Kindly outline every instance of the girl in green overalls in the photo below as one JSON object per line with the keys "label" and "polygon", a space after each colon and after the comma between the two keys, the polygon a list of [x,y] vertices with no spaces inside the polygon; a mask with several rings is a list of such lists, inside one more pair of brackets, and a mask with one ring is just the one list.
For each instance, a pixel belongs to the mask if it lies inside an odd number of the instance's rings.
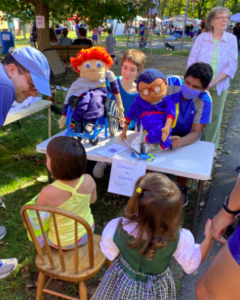
{"label": "girl in green overalls", "polygon": [[94,300],[104,299],[125,300],[129,299],[148,300],[172,300],[176,298],[175,284],[171,272],[168,268],[172,255],[188,274],[194,272],[205,259],[209,252],[213,241],[210,219],[206,224],[205,231],[206,237],[201,245],[195,244],[192,233],[188,230],[181,228],[183,197],[178,187],[167,177],[159,173],[148,173],[137,180],[134,192],[128,203],[124,217],[114,219],[108,223],[103,232],[102,236],[101,249],[108,259],[114,262],[104,275]]}

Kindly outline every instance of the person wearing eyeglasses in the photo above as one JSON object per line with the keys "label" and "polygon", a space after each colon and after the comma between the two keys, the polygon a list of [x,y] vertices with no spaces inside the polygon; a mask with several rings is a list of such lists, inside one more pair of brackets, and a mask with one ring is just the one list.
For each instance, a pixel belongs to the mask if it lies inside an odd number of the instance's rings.
{"label": "person wearing eyeglasses", "polygon": [[193,45],[190,55],[188,59],[187,68],[194,63],[198,62],[202,62],[210,64],[213,70],[213,77],[211,83],[210,81],[209,89],[212,99],[213,111],[211,124],[206,124],[205,129],[205,140],[215,144],[215,149],[217,149],[219,140],[223,111],[228,92],[228,89],[230,85],[230,79],[233,79],[238,66],[238,49],[236,36],[227,32],[227,28],[230,18],[230,13],[227,7],[214,7],[209,13],[206,18],[205,27],[206,32],[200,34],[197,38]]}
{"label": "person wearing eyeglasses", "polygon": [[[35,97],[37,92],[38,91],[45,95],[51,96],[50,86],[49,82],[50,76],[50,68],[44,55],[36,49],[31,47],[24,47],[19,49],[11,50],[0,63],[0,130],[3,126],[7,115],[14,100],[19,103],[21,103],[30,96]],[[0,259],[0,279],[9,275],[12,271],[16,269],[18,262],[16,258]],[[6,235],[6,229],[4,226],[0,226],[0,240]],[[3,205],[0,199],[0,207]]]}

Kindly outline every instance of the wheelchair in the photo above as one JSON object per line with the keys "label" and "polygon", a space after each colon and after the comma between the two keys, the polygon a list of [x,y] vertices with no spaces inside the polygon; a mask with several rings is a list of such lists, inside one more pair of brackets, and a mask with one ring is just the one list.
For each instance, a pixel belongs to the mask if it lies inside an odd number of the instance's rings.
{"label": "wheelchair", "polygon": [[72,137],[77,137],[81,140],[82,138],[89,139],[89,143],[92,145],[97,145],[99,141],[98,135],[104,131],[106,139],[108,136],[108,130],[110,135],[114,136],[118,130],[119,126],[119,120],[120,114],[118,109],[116,100],[111,100],[111,95],[110,93],[108,97],[104,107],[104,125],[98,123],[102,117],[98,118],[94,125],[93,132],[91,133],[84,132],[83,129],[87,121],[83,120],[80,127],[81,128],[80,132],[76,132],[71,126],[73,112],[75,107],[78,102],[79,97],[75,96],[71,96],[69,99],[66,121],[65,125],[67,126],[66,136]]}

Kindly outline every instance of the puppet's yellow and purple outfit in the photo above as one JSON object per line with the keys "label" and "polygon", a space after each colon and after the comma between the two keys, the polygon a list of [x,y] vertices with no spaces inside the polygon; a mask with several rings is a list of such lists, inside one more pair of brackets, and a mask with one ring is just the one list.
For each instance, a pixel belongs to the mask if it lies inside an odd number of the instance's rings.
{"label": "puppet's yellow and purple outfit", "polygon": [[168,118],[171,118],[174,122],[175,116],[175,106],[170,96],[166,96],[160,101],[158,103],[152,104],[144,100],[139,96],[137,96],[135,102],[134,102],[126,116],[126,121],[129,122],[135,117],[137,118],[138,125],[142,124],[143,128],[148,132],[144,137],[144,142],[152,144],[160,143],[161,150],[167,149],[171,148],[172,143],[170,138],[171,134],[171,129],[170,133],[165,142],[162,141],[162,129],[165,125]]}

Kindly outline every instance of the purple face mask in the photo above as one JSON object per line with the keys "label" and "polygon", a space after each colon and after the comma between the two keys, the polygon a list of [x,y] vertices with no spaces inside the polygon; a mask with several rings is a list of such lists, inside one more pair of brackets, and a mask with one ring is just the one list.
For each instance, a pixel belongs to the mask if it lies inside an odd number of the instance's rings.
{"label": "purple face mask", "polygon": [[191,89],[186,85],[183,83],[182,85],[181,92],[184,98],[188,100],[194,99],[194,98],[198,97],[202,90],[198,91],[200,90]]}

